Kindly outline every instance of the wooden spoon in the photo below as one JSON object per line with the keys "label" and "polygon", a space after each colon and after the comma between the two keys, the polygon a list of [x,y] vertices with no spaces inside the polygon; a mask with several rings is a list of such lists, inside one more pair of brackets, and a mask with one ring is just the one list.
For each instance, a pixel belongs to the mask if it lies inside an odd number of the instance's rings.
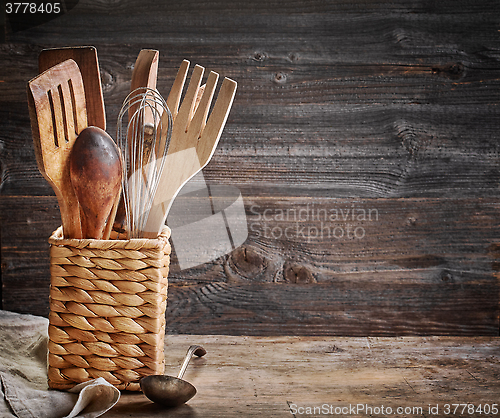
{"label": "wooden spoon", "polygon": [[[97,127],[88,127],[82,131],[75,141],[70,157],[70,169],[71,181],[77,195],[81,210],[82,233],[84,238],[102,239],[106,223],[116,204],[121,189],[122,171],[122,164],[119,150],[112,138],[104,131]],[[111,225],[114,219],[109,219]]]}

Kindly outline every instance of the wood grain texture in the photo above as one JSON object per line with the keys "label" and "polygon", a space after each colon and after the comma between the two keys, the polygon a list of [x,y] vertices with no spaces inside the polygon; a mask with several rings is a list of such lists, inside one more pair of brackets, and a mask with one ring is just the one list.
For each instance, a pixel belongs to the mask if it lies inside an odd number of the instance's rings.
{"label": "wood grain texture", "polygon": [[[27,30],[7,34],[0,48],[0,210],[3,308],[46,315],[48,307],[48,236],[58,225],[58,205],[52,192],[37,170],[32,146],[25,92],[26,82],[37,74],[38,53],[44,48],[74,45],[95,45],[98,51],[109,132],[114,137],[113,127],[122,101],[128,93],[135,60],[141,48],[160,50],[157,87],[166,98],[183,58],[239,82],[235,100],[217,149],[203,175],[212,183],[236,186],[243,193],[249,230],[248,241],[233,253],[205,265],[180,272],[172,262],[167,323],[168,331],[177,333],[341,335],[499,335],[498,243],[500,222],[499,114],[500,74],[498,26],[499,4],[495,1],[330,1],[286,2],[255,0],[239,3],[222,0],[192,0],[170,4],[155,2],[84,0],[63,17]],[[378,212],[378,219],[323,220],[320,213],[352,209]],[[302,220],[280,218],[281,211],[302,210]],[[319,210],[319,218],[306,208]]]}
{"label": "wood grain texture", "polygon": [[[463,335],[498,335],[498,279],[492,275],[496,253],[489,243],[498,235],[498,226],[494,224],[499,205],[494,201],[458,200],[445,202],[435,199],[371,200],[332,200],[323,203],[323,208],[336,209],[378,209],[378,220],[327,222],[322,235],[308,234],[308,228],[321,228],[321,221],[312,219],[312,208],[320,213],[318,200],[310,210],[309,220],[260,222],[257,216],[276,217],[287,204],[298,212],[309,208],[304,200],[295,203],[271,202],[261,198],[247,208],[250,236],[246,243],[230,255],[196,268],[180,271],[173,258],[169,281],[169,298],[167,310],[167,331],[174,333],[203,333],[261,335],[412,335],[416,334]],[[11,248],[3,248],[3,292],[13,296],[4,301],[4,308],[46,315],[49,285],[47,236],[58,226],[56,198],[15,198],[1,200],[8,207],[19,207],[2,224],[2,236],[10,236]],[[364,238],[347,237],[327,239],[327,228],[342,228],[347,235],[348,224],[353,235],[356,228],[364,228]],[[291,237],[276,239],[279,230]],[[477,221],[471,224],[466,220],[476,217]]]}
{"label": "wood grain texture", "polygon": [[[478,406],[497,402],[499,386],[498,376],[500,369],[498,360],[499,342],[497,338],[388,338],[236,337],[197,335],[188,336],[168,335],[166,339],[166,374],[176,375],[182,358],[190,344],[200,344],[208,351],[204,357],[193,359],[184,378],[197,388],[198,394],[184,406],[171,410],[165,410],[147,400],[142,394],[123,394],[117,405],[102,417],[115,418],[128,416],[145,417],[232,417],[236,416],[255,417],[285,417],[352,416],[356,417],[379,416],[446,416],[443,404],[468,403]],[[392,414],[379,414],[360,409],[354,413],[327,413],[311,410],[325,405],[334,409],[352,406],[362,408],[392,408]],[[494,417],[495,413],[455,414],[459,416]],[[439,408],[429,413],[429,405]],[[398,406],[404,409],[398,413]]]}

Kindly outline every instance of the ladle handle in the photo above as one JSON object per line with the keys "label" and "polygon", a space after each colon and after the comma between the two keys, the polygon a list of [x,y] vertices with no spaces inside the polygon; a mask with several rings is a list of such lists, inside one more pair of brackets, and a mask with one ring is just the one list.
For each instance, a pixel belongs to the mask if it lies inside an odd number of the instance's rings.
{"label": "ladle handle", "polygon": [[191,346],[190,346],[185,357],[182,365],[178,375],[178,379],[182,379],[184,374],[191,359],[194,353],[196,356],[201,357],[206,354],[206,350],[202,347],[198,345],[193,345]]}

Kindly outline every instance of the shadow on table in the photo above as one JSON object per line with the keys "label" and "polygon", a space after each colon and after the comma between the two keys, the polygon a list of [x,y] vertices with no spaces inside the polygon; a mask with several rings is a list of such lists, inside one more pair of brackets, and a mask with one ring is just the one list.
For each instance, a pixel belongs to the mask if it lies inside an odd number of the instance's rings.
{"label": "shadow on table", "polygon": [[109,417],[110,418],[122,416],[133,416],[138,418],[143,417],[183,417],[188,418],[201,417],[194,408],[186,404],[173,408],[167,408],[149,401],[143,394],[134,394],[126,393],[128,394],[123,394],[118,404],[105,414],[103,418]]}

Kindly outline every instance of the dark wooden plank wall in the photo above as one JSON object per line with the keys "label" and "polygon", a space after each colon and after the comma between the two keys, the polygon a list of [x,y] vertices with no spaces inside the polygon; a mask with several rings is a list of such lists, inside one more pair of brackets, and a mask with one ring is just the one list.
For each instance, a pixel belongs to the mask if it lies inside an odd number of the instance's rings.
{"label": "dark wooden plank wall", "polygon": [[[499,271],[500,239],[500,34],[498,1],[446,0],[259,1],[193,0],[178,2],[82,0],[65,15],[33,28],[12,33],[7,22],[5,40],[0,47],[0,162],[2,297],[3,309],[46,315],[48,311],[48,237],[60,222],[54,193],[36,170],[25,93],[26,82],[37,74],[37,57],[42,48],[73,45],[96,45],[100,59],[109,129],[113,135],[117,112],[128,90],[134,61],[141,48],[160,49],[159,91],[167,94],[181,60],[185,58],[239,81],[237,96],[217,152],[203,174],[212,183],[237,186],[244,197],[250,233],[246,243],[227,257],[181,272],[173,259],[169,290],[168,333],[339,335],[499,335]],[[332,221],[321,218],[321,213],[373,211],[371,217]],[[325,226],[342,228],[347,233],[341,238],[329,237]],[[300,220],[282,218],[282,213],[303,210]],[[347,236],[348,227],[359,236]]]}

